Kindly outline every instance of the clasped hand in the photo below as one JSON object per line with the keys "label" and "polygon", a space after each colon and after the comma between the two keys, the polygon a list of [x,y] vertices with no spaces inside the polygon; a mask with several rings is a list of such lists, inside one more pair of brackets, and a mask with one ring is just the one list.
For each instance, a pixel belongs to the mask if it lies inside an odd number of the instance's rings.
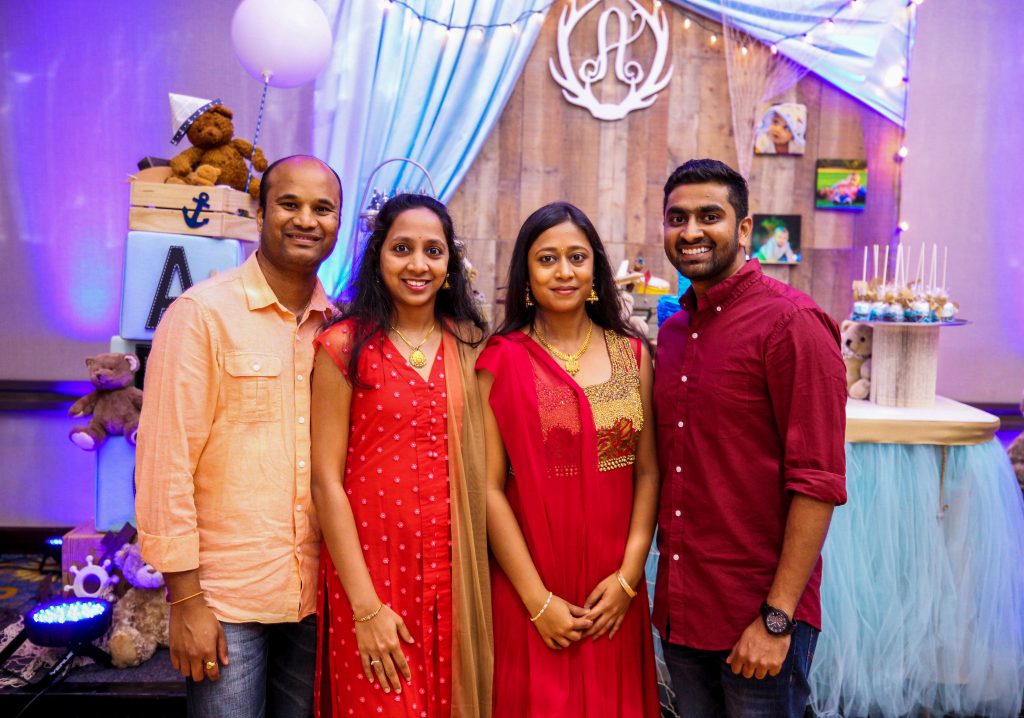
{"label": "clasped hand", "polygon": [[553,649],[565,648],[585,637],[598,638],[607,634],[611,639],[620,628],[631,599],[623,590],[615,573],[600,581],[587,598],[583,607],[576,606],[554,595],[549,606],[536,621],[535,625],[546,645]]}

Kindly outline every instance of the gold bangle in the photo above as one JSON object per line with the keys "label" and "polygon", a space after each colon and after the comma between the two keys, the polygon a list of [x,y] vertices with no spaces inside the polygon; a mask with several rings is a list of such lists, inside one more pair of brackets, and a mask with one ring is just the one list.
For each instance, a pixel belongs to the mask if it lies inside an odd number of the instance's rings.
{"label": "gold bangle", "polygon": [[365,623],[370,621],[378,615],[384,606],[382,601],[379,606],[373,611],[365,616],[361,617],[357,617],[353,613],[353,621],[360,623]]}
{"label": "gold bangle", "polygon": [[203,594],[202,589],[200,591],[185,597],[172,601],[168,602],[170,606],[174,606],[199,596]]}
{"label": "gold bangle", "polygon": [[551,601],[553,596],[553,592],[549,591],[548,595],[543,605],[539,611],[533,616],[530,619],[531,622],[535,622],[541,617],[548,607]]}
{"label": "gold bangle", "polygon": [[636,597],[637,591],[633,589],[620,571],[615,574],[620,585],[624,591],[630,599]]}

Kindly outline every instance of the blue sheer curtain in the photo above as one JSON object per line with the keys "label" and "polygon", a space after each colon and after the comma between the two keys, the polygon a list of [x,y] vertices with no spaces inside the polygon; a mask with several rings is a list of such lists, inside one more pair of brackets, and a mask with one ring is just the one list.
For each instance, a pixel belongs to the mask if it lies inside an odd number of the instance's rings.
{"label": "blue sheer curtain", "polygon": [[[449,200],[501,114],[535,42],[544,19],[545,11],[549,0],[412,0],[409,8],[382,0],[332,0],[323,3],[337,41],[328,67],[316,84],[314,114],[314,146],[316,155],[325,159],[342,175],[345,197],[338,247],[319,273],[329,293],[336,294],[347,284],[362,192],[372,169],[385,158],[408,157],[424,165],[431,174],[440,200]],[[426,187],[422,173],[409,164],[390,164],[374,177],[373,185],[385,191]],[[447,30],[446,25],[499,24],[504,26],[480,30]],[[420,20],[416,15],[426,16],[441,23]]]}
{"label": "blue sheer curtain", "polygon": [[[907,85],[899,79],[906,75],[909,51],[908,30],[912,33],[913,13],[905,0],[861,0],[852,6],[847,0],[748,0],[670,0],[676,5],[696,12],[716,21],[722,21],[723,11],[734,26],[765,43],[777,43],[780,52],[900,125],[905,125],[905,102]],[[811,33],[808,42],[799,37],[841,8],[831,32],[820,26]],[[780,39],[791,35],[798,36],[787,40]]]}

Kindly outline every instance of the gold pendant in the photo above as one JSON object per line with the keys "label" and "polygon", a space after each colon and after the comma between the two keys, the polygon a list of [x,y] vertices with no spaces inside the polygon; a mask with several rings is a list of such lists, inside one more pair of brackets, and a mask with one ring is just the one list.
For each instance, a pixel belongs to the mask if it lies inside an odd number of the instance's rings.
{"label": "gold pendant", "polygon": [[412,366],[418,368],[422,368],[426,363],[426,358],[423,352],[418,347],[410,353],[409,361]]}
{"label": "gold pendant", "polygon": [[565,359],[565,371],[570,375],[574,377],[580,368],[579,359],[571,356]]}

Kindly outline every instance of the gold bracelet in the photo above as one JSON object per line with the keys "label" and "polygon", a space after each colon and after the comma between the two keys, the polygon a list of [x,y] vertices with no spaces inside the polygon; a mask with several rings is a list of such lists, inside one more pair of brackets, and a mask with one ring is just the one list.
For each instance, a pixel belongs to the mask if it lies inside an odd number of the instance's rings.
{"label": "gold bracelet", "polygon": [[198,592],[190,595],[173,601],[168,602],[170,606],[174,606],[199,596],[203,594],[202,589]]}
{"label": "gold bracelet", "polygon": [[615,574],[620,585],[630,599],[636,597],[637,591],[633,589],[620,571]]}
{"label": "gold bracelet", "polygon": [[361,617],[357,617],[353,613],[353,621],[360,623],[365,623],[370,621],[378,615],[384,606],[382,601],[379,606],[373,611],[369,614],[365,616]]}
{"label": "gold bracelet", "polygon": [[532,616],[530,619],[531,622],[535,622],[541,617],[548,607],[551,601],[553,596],[553,592],[549,591],[548,595],[543,605],[536,615]]}

